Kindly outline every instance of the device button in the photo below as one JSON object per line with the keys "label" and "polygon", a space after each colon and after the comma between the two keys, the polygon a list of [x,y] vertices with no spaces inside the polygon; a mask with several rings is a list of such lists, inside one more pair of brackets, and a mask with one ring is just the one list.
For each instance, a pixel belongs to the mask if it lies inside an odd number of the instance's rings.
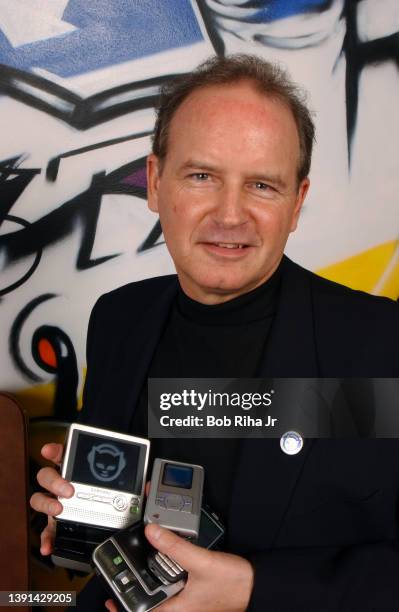
{"label": "device button", "polygon": [[89,500],[93,497],[89,494],[85,493],[77,493],[77,498],[82,499]]}
{"label": "device button", "polygon": [[192,497],[188,496],[183,496],[183,500],[184,504],[182,510],[183,512],[187,512],[191,513],[192,511]]}
{"label": "device button", "polygon": [[118,566],[124,563],[123,558],[119,555],[117,555],[112,561],[115,566]]}
{"label": "device button", "polygon": [[137,582],[133,574],[128,569],[119,573],[114,579],[114,581],[120,591],[123,592],[127,591],[130,588]]}
{"label": "device button", "polygon": [[184,503],[183,499],[181,495],[171,494],[167,495],[165,500],[166,508],[172,510],[181,510],[183,507]]}
{"label": "device button", "polygon": [[179,572],[183,572],[185,571],[175,560],[174,563],[175,565],[179,571]]}
{"label": "device button", "polygon": [[128,505],[127,501],[125,497],[121,495],[117,495],[113,500],[112,504],[118,511],[122,511],[126,509]]}
{"label": "device button", "polygon": [[155,501],[155,504],[163,508],[166,508],[165,497],[163,496],[158,496]]}
{"label": "device button", "polygon": [[177,575],[181,572],[184,571],[179,565],[167,556],[162,554],[163,553],[159,553],[159,555],[163,561],[167,564],[172,571]]}
{"label": "device button", "polygon": [[139,498],[135,497],[134,496],[131,500],[131,505],[134,506],[138,506],[140,502]]}
{"label": "device button", "polygon": [[159,553],[157,553],[155,557],[156,560],[159,565],[173,578],[177,576],[178,575],[170,565],[164,561],[165,557]]}
{"label": "device button", "polygon": [[175,578],[177,574],[164,562],[159,560],[158,562],[161,567],[173,578]]}

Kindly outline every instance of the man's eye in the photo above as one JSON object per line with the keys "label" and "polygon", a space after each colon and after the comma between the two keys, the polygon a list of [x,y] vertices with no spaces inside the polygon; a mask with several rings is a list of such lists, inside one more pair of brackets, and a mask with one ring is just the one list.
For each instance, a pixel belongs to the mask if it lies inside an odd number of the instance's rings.
{"label": "man's eye", "polygon": [[264,191],[271,189],[271,188],[268,184],[258,181],[259,182],[255,182],[255,186],[257,190],[258,189]]}
{"label": "man's eye", "polygon": [[208,173],[201,172],[195,173],[194,173],[189,176],[191,177],[198,181],[206,181],[209,177]]}

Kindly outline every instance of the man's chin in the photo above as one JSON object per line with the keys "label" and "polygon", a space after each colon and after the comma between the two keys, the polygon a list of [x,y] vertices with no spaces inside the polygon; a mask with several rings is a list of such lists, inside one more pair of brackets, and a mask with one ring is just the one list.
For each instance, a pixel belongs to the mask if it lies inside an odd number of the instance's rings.
{"label": "man's chin", "polygon": [[184,275],[178,273],[181,286],[183,290],[188,296],[197,301],[207,304],[215,304],[224,302],[232,299],[250,291],[262,283],[263,280],[249,279],[240,275],[228,275],[225,271],[218,274],[207,270],[204,274],[189,278]]}

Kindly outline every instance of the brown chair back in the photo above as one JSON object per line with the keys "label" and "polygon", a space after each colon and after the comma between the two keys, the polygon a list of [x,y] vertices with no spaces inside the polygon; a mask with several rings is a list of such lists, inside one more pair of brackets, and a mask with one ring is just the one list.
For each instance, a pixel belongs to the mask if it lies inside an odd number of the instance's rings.
{"label": "brown chair back", "polygon": [[0,555],[0,591],[29,590],[29,515],[27,494],[28,488],[27,420],[23,411],[12,397],[0,392]]}

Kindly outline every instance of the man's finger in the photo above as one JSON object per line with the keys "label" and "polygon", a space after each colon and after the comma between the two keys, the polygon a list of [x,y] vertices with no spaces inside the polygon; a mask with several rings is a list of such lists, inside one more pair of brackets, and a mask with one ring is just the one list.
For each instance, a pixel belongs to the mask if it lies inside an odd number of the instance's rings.
{"label": "man's finger", "polygon": [[174,533],[155,524],[148,524],[145,529],[145,534],[150,543],[159,551],[169,556],[187,571],[202,571],[208,566],[212,558],[212,553],[185,540]]}
{"label": "man's finger", "polygon": [[150,489],[151,483],[151,481],[147,481],[147,482],[145,486],[145,493],[146,497],[148,497]]}
{"label": "man's finger", "polygon": [[183,612],[189,607],[185,599],[182,599],[182,597],[184,590],[179,593],[175,595],[167,601],[156,608],[156,612],[178,612],[179,610]]}
{"label": "man's finger", "polygon": [[111,612],[117,612],[117,608],[113,600],[112,599],[108,599],[107,601],[106,599],[105,605],[106,609],[110,611]]}
{"label": "man's finger", "polygon": [[43,493],[34,493],[30,500],[30,504],[32,508],[38,512],[41,512],[50,516],[55,516],[61,513],[63,509],[62,504],[58,500]]}
{"label": "man's finger", "polygon": [[37,475],[37,480],[41,487],[54,494],[59,496],[66,497],[71,497],[74,492],[74,488],[70,483],[60,476],[58,472],[54,468],[48,467],[40,469]]}
{"label": "man's finger", "polygon": [[55,536],[55,521],[50,516],[47,527],[42,531],[41,536],[41,542],[40,553],[45,556],[52,553],[53,549],[53,544]]}
{"label": "man's finger", "polygon": [[64,448],[62,444],[54,443],[47,443],[42,447],[41,452],[42,456],[46,459],[60,466],[62,460],[63,454],[63,450]]}

